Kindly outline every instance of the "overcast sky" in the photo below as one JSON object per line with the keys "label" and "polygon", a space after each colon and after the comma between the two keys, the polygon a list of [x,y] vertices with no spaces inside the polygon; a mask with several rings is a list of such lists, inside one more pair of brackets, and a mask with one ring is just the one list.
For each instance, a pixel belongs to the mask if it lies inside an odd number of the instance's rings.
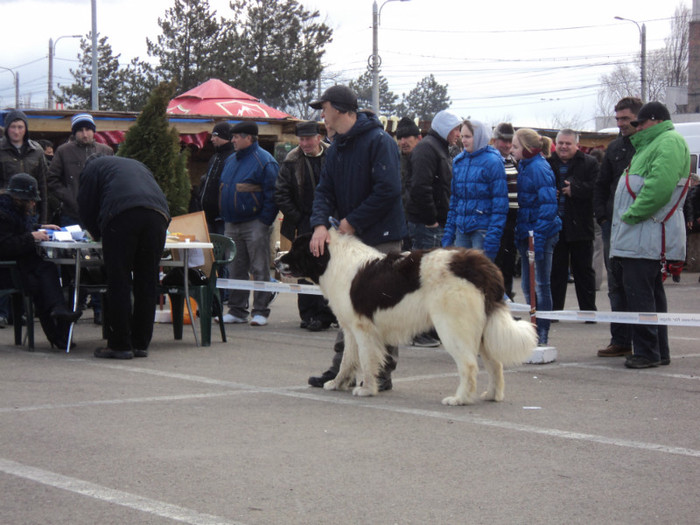
{"label": "overcast sky", "polygon": [[[647,50],[662,48],[671,28],[671,18],[677,5],[693,6],[691,0],[588,0],[584,2],[528,2],[521,0],[482,1],[454,0],[379,1],[381,16],[378,42],[383,74],[389,81],[390,89],[400,96],[410,90],[425,76],[432,72],[439,83],[447,84],[453,110],[463,117],[472,117],[492,124],[507,119],[520,126],[551,126],[555,117],[579,121],[582,129],[593,129],[599,76],[610,71],[617,61],[633,61],[640,51],[639,30],[632,22],[614,20],[616,15],[647,24]],[[4,21],[0,39],[0,108],[14,106],[13,75],[2,67],[19,72],[21,99],[36,107],[46,106],[48,86],[48,41],[66,35],[87,34],[91,27],[91,0],[0,0],[0,20]],[[308,9],[320,11],[321,17],[335,32],[324,59],[328,69],[346,80],[357,78],[365,69],[372,50],[372,0],[300,0]],[[107,36],[115,54],[120,53],[124,65],[136,56],[147,60],[146,36],[154,40],[161,33],[157,21],[173,4],[173,0],[97,0],[97,32]],[[54,64],[54,84],[72,84],[69,68],[76,68],[79,39],[63,38],[57,43]],[[228,17],[230,10],[228,0],[209,0],[218,15]]]}

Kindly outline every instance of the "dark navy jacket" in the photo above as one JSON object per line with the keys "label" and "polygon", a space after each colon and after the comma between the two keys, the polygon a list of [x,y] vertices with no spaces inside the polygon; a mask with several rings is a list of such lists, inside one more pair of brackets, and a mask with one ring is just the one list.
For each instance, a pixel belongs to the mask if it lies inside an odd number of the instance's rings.
{"label": "dark navy jacket", "polygon": [[388,242],[401,240],[406,234],[406,230],[401,198],[400,155],[396,142],[386,133],[376,116],[370,113],[359,112],[354,126],[345,134],[337,135],[327,154],[326,162],[316,190],[310,224],[312,228],[318,225],[329,226],[328,217],[332,215],[348,221],[356,231],[356,235],[366,244],[373,246]]}
{"label": "dark navy jacket", "polygon": [[81,223],[97,241],[107,225],[114,217],[129,209],[139,207],[157,210],[169,223],[170,215],[166,198],[149,169],[142,163],[134,159],[112,156],[106,156],[90,160],[80,175],[78,201]]}

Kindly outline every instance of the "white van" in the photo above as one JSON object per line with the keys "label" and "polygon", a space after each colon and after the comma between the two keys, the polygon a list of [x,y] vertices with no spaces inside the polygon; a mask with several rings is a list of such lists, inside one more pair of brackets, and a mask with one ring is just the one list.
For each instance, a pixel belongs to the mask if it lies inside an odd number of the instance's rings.
{"label": "white van", "polygon": [[698,168],[698,164],[700,161],[700,122],[689,122],[687,123],[674,123],[674,127],[685,139],[689,146],[691,157],[691,170],[692,178],[697,181],[699,177],[700,170]]}

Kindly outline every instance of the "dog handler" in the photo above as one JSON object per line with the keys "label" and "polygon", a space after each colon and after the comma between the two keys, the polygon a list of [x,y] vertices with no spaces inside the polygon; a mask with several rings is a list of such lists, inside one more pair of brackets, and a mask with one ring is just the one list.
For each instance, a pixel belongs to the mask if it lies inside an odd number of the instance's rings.
{"label": "dog handler", "polygon": [[[396,142],[384,131],[381,123],[373,113],[358,110],[357,96],[347,86],[337,85],[327,89],[320,98],[309,105],[315,109],[321,109],[326,128],[335,132],[334,141],[328,150],[326,163],[321,173],[313,204],[313,211],[310,224],[314,232],[310,244],[311,252],[317,256],[322,254],[329,239],[329,216],[336,215],[340,220],[339,233],[358,236],[366,244],[372,246],[384,253],[400,250],[406,230],[401,198],[400,155]],[[309,377],[309,384],[315,387],[322,387],[324,383],[335,378],[338,372],[344,348],[344,342],[341,331],[334,346],[335,353],[331,367],[321,375]],[[387,347],[388,354],[385,366],[378,379],[379,391],[392,389],[391,372],[395,369],[398,356],[398,347]]]}

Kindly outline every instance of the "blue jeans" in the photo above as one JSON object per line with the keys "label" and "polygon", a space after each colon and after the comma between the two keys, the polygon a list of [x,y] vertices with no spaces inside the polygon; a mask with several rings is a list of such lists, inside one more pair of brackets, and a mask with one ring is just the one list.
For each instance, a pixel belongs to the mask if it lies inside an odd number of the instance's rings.
{"label": "blue jeans", "polygon": [[444,228],[441,226],[431,228],[423,224],[409,222],[407,223],[409,235],[412,241],[412,249],[429,249],[439,247],[441,247],[441,243],[444,232]]}
{"label": "blue jeans", "polygon": [[[544,257],[535,263],[536,303],[537,310],[547,311],[551,311],[552,307],[552,300],[550,279],[551,275],[552,259],[554,248],[560,235],[556,234],[546,240],[544,246]],[[522,279],[522,288],[526,301],[530,303],[530,267],[528,257],[528,239],[525,238],[518,241],[518,249],[521,257]],[[537,318],[537,324],[538,340],[539,344],[544,344],[548,343],[548,334],[550,326],[550,320],[546,319]]]}
{"label": "blue jeans", "polygon": [[477,230],[467,233],[456,232],[455,245],[456,247],[471,248],[483,250],[484,240],[487,230]]}

